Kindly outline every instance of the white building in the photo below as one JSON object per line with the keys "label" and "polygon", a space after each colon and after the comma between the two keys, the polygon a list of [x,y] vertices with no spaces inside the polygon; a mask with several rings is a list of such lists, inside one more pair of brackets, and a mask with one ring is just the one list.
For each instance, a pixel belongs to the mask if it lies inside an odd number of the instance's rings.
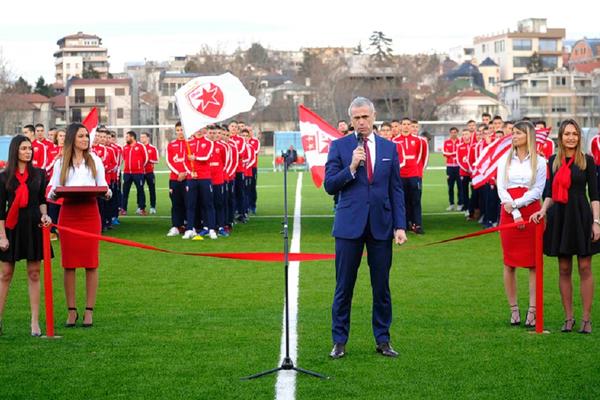
{"label": "white building", "polygon": [[97,74],[97,78],[108,78],[109,67],[107,49],[100,46],[102,42],[101,38],[95,35],[90,35],[79,32],[76,34],[66,36],[58,40],[59,51],[54,52],[56,73],[55,74],[55,88],[59,89],[63,88],[66,81],[72,77],[84,78],[84,72],[89,72],[93,74]]}
{"label": "white building", "polygon": [[578,72],[571,72],[563,69],[556,71],[530,74],[524,75],[511,82],[502,84],[500,97],[509,109],[511,119],[520,119],[524,117],[528,117],[534,120],[538,119],[546,121],[548,126],[552,126],[557,130],[561,121],[568,118],[576,119],[582,127],[596,127],[600,121],[600,104],[599,100],[600,92],[599,82],[594,81],[594,75]]}
{"label": "white building", "polygon": [[472,119],[478,121],[483,113],[488,113],[494,116],[499,115],[504,119],[508,117],[509,112],[506,106],[496,99],[477,91],[470,89],[456,93],[456,95],[437,107],[436,113],[438,120],[447,121],[466,121]]}
{"label": "white building", "polygon": [[475,58],[480,61],[490,57],[500,68],[500,80],[505,81],[511,80],[521,75],[528,73],[527,67],[531,62],[531,58],[534,53],[539,55],[543,69],[551,70],[561,68],[563,64],[562,55],[563,41],[565,37],[565,28],[547,28],[545,19],[531,19],[519,21],[517,30],[502,32],[474,38]]}
{"label": "white building", "polygon": [[[72,78],[67,82],[66,91],[65,104],[67,123],[72,122],[82,121],[94,106],[98,109],[100,124],[128,126],[132,124],[132,91],[130,79],[84,79]],[[124,127],[117,130],[119,137],[124,133]]]}

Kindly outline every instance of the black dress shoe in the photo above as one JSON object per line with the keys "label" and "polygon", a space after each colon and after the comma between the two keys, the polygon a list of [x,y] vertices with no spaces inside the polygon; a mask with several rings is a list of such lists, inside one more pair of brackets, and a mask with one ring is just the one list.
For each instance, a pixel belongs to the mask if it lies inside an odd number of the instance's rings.
{"label": "black dress shoe", "polygon": [[392,348],[388,342],[384,342],[377,345],[376,351],[384,356],[394,358],[398,356],[398,353]]}
{"label": "black dress shoe", "polygon": [[330,355],[331,358],[336,359],[342,358],[345,354],[345,344],[341,343],[335,343],[333,348],[329,355]]}

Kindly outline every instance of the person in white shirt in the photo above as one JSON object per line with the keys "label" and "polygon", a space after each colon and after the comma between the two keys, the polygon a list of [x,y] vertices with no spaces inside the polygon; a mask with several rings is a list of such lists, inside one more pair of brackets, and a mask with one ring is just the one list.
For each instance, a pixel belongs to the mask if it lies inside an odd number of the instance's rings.
{"label": "person in white shirt", "polygon": [[517,222],[523,222],[522,226],[501,231],[500,234],[504,258],[504,284],[511,311],[510,325],[520,325],[520,316],[517,298],[515,267],[522,267],[529,268],[529,307],[525,323],[525,327],[535,327],[535,228],[533,224],[525,225],[530,216],[541,209],[540,203],[546,180],[546,160],[536,152],[536,130],[530,121],[519,121],[513,126],[512,141],[512,147],[498,161],[497,182],[498,193],[502,206],[500,220],[500,226]]}
{"label": "person in white shirt", "polygon": [[[68,315],[65,327],[74,327],[79,316],[77,312],[75,294],[76,268],[86,268],[86,305],[82,327],[91,327],[98,283],[98,262],[99,240],[80,236],[63,230],[59,227],[72,228],[100,235],[102,226],[96,197],[83,197],[77,198],[69,197],[64,199],[58,221],[60,238],[62,265],[64,269],[64,283]],[[57,187],[82,186],[92,186],[107,187],[105,198],[110,199],[112,194],[106,182],[104,167],[101,159],[90,151],[90,142],[89,133],[83,124],[73,123],[67,128],[63,150],[63,158],[57,161],[51,180],[52,189],[49,195],[52,199],[56,197],[55,191]]]}

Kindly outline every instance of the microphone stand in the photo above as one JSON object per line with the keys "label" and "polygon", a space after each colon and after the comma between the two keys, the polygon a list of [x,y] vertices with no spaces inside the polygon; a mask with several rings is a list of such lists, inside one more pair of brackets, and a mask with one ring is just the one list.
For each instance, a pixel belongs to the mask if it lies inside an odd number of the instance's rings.
{"label": "microphone stand", "polygon": [[283,359],[282,364],[278,367],[261,372],[246,377],[240,378],[243,380],[251,380],[277,372],[281,370],[292,370],[303,373],[307,375],[323,379],[329,379],[329,377],[322,374],[295,366],[293,361],[290,356],[289,319],[289,296],[288,292],[289,282],[288,278],[289,262],[288,226],[288,214],[287,191],[288,153],[282,153],[284,160],[284,210],[283,231],[282,231],[284,242],[284,272],[285,290],[284,294],[285,298],[285,355]]}

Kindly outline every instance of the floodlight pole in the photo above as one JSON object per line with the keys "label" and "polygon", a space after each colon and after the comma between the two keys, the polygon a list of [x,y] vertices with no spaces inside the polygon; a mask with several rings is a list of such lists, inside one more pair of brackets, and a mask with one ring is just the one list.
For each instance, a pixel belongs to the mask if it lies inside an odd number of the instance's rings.
{"label": "floodlight pole", "polygon": [[287,154],[283,152],[284,170],[284,208],[283,229],[282,233],[284,242],[283,244],[284,254],[284,279],[285,285],[284,289],[285,307],[285,355],[280,366],[275,368],[271,369],[241,378],[243,380],[249,380],[254,379],[284,370],[292,370],[306,374],[315,377],[323,379],[329,379],[328,376],[312,371],[295,366],[293,361],[290,356],[289,319],[289,281],[288,277],[289,265],[289,251],[288,228],[288,213],[287,190],[287,175],[288,169]]}

